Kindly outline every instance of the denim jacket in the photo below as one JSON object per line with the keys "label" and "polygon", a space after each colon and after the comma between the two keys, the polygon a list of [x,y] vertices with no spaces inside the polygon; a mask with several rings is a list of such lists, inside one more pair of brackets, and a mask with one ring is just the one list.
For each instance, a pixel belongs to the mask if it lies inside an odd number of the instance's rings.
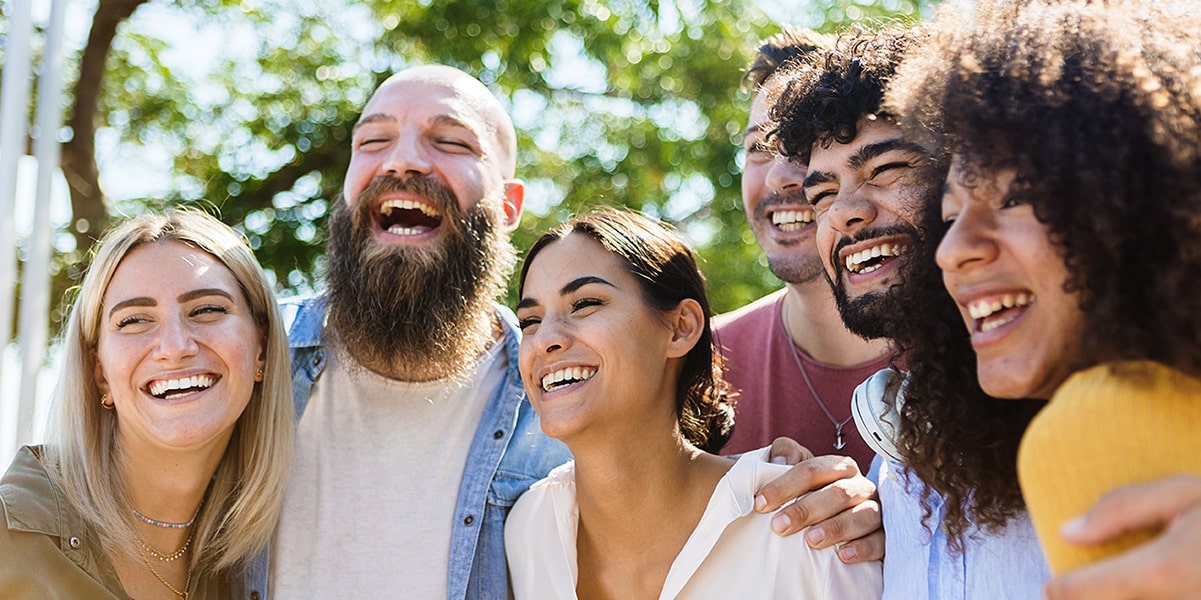
{"label": "denim jacket", "polygon": [[[533,483],[546,476],[551,469],[569,460],[570,454],[564,445],[542,434],[537,416],[525,396],[518,368],[519,332],[514,314],[505,307],[497,306],[508,365],[502,385],[496,389],[485,408],[472,443],[461,482],[455,513],[448,572],[448,599],[509,599],[507,567],[503,538],[504,520],[517,498]],[[309,297],[282,301],[281,306],[286,322],[290,319],[289,340],[292,356],[293,391],[298,422],[308,402],[312,386],[325,367],[328,349],[324,346],[325,297]],[[251,600],[266,598],[269,550],[258,557],[250,569],[250,590],[242,597]]]}

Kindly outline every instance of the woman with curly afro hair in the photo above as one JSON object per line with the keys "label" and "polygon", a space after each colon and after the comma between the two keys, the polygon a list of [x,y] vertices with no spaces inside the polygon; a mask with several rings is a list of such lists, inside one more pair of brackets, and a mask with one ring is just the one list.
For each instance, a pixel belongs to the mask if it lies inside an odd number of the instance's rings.
{"label": "woman with curly afro hair", "polygon": [[[1175,2],[1013,2],[978,3],[969,11],[940,13],[930,42],[901,66],[887,103],[909,135],[922,136],[951,161],[940,213],[945,232],[935,257],[968,330],[980,389],[991,397],[1050,400],[1022,437],[1018,466],[1023,496],[1054,571],[1063,572],[1131,548],[1172,523],[1169,518],[1107,544],[1082,546],[1066,543],[1059,530],[1113,488],[1186,474],[1201,475],[1201,402],[1201,314],[1194,300],[1201,295],[1201,66],[1201,21]],[[944,340],[918,335],[909,343],[918,353]],[[1197,480],[1184,476],[1177,481],[1200,499]],[[925,390],[906,387],[906,402]],[[1199,499],[1188,510],[1201,512]]]}

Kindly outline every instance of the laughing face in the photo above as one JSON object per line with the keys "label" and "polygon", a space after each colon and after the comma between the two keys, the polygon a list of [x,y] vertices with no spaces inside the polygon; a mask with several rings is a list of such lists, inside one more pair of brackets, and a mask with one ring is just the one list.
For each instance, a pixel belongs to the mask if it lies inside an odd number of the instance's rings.
{"label": "laughing face", "polygon": [[222,452],[255,387],[257,369],[263,367],[264,335],[255,322],[245,296],[230,270],[212,255],[179,241],[163,241],[141,245],[127,254],[114,273],[103,298],[102,317],[96,351],[96,383],[115,405],[119,438],[126,449],[134,445],[155,448],[212,448]]}
{"label": "laughing face", "polygon": [[886,336],[885,324],[892,313],[887,298],[890,288],[899,282],[908,252],[922,240],[918,217],[923,204],[934,201],[940,181],[930,167],[927,154],[920,146],[903,140],[899,128],[888,122],[864,118],[857,126],[857,135],[847,145],[832,141],[827,147],[820,143],[814,145],[804,189],[816,212],[818,251],[834,291],[841,315],[847,328],[863,337],[877,338]]}
{"label": "laughing face", "polygon": [[956,159],[951,166],[942,203],[942,215],[949,228],[937,250],[937,262],[943,270],[946,288],[959,306],[977,355],[978,375],[982,389],[994,397],[1048,399],[1069,374],[1083,328],[1084,317],[1077,294],[1064,291],[1068,273],[1061,251],[1052,243],[1047,227],[1037,220],[1032,206],[1012,190],[1014,172],[1008,169],[993,173],[969,171]]}
{"label": "laughing face", "polygon": [[744,137],[746,161],[742,176],[742,196],[748,223],[758,243],[766,254],[769,267],[776,276],[789,283],[806,283],[821,277],[822,269],[814,241],[815,227],[813,210],[804,196],[802,186],[806,171],[804,167],[778,155],[763,143],[765,134],[762,128],[768,119],[765,92],[758,92],[755,97],[751,109],[750,122]]}
{"label": "laughing face", "polygon": [[527,394],[539,415],[544,433],[568,443],[591,431],[607,436],[621,428],[675,422],[675,390],[681,361],[697,340],[685,341],[674,335],[667,316],[647,303],[637,282],[619,258],[585,234],[573,233],[543,248],[528,267],[517,314],[523,333],[520,351],[520,369]]}
{"label": "laughing face", "polygon": [[406,70],[382,84],[370,101],[354,131],[352,156],[343,191],[344,201],[333,211],[328,252],[330,320],[344,345],[361,364],[386,376],[408,380],[429,380],[455,375],[468,368],[491,339],[491,303],[502,293],[516,257],[508,236],[519,219],[523,195],[522,183],[512,178],[514,141],[511,123],[491,93],[472,77],[451,68],[431,66]]}

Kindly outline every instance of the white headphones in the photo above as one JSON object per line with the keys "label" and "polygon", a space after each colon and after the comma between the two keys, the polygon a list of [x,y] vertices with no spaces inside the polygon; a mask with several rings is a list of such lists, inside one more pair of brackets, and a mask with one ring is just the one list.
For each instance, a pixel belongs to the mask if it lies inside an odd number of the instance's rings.
{"label": "white headphones", "polygon": [[903,460],[897,445],[897,429],[899,425],[899,408],[903,402],[903,390],[905,383],[899,372],[886,367],[874,374],[858,386],[853,393],[851,407],[856,426],[861,436],[870,448],[884,458],[903,464]]}

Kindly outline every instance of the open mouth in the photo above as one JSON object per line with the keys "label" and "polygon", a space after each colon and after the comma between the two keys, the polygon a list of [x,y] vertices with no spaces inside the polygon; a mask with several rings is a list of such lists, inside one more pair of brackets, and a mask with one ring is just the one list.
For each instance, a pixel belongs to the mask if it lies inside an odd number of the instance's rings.
{"label": "open mouth", "polygon": [[193,376],[173,379],[152,381],[147,387],[147,393],[159,399],[165,400],[205,390],[215,384],[217,378],[211,375],[197,375]]}
{"label": "open mouth", "polygon": [[815,214],[813,210],[779,210],[771,213],[770,218],[773,225],[781,231],[788,232],[792,232],[802,229],[813,222]]}
{"label": "open mouth", "polygon": [[845,265],[847,270],[856,274],[865,274],[870,273],[880,268],[890,259],[905,254],[908,248],[905,244],[896,242],[878,244],[869,248],[845,256]]}
{"label": "open mouth", "polygon": [[589,367],[572,367],[557,370],[544,376],[541,381],[541,386],[543,391],[548,392],[563,388],[573,384],[585,381],[593,377],[596,373],[597,369]]}
{"label": "open mouth", "polygon": [[971,302],[967,306],[969,316],[975,320],[976,330],[981,333],[985,333],[1011,322],[1020,316],[1022,308],[1032,304],[1035,300],[1035,296],[1030,293],[1014,293],[988,299],[983,299]]}
{"label": "open mouth", "polygon": [[439,227],[443,219],[441,213],[433,207],[425,203],[409,199],[390,199],[382,203],[379,209],[378,219],[381,229],[396,236],[413,236],[429,232]]}

